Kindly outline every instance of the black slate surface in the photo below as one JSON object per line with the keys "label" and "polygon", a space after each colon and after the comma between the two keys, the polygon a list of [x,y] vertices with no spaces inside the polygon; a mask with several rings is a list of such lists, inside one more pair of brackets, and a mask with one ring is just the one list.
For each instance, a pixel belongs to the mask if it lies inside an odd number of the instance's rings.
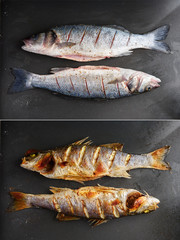
{"label": "black slate surface", "polygon": [[[179,147],[180,123],[176,121],[170,122],[88,122],[75,122],[2,122],[2,146],[3,166],[2,163],[0,178],[1,206],[0,211],[1,221],[0,228],[1,240],[21,239],[26,240],[43,240],[50,239],[57,240],[62,239],[71,240],[75,239],[98,240],[120,239],[135,240],[143,239],[152,240],[163,240],[167,239],[176,240],[180,239],[180,231],[179,227],[180,215],[180,184],[180,166],[179,161],[180,151]],[[172,146],[171,150],[166,159],[170,164],[172,168],[172,172],[147,169],[138,169],[130,171],[132,179],[116,178],[111,178],[105,177],[95,181],[86,182],[85,185],[94,185],[98,184],[108,186],[130,188],[134,188],[141,191],[145,190],[151,195],[160,199],[159,209],[149,214],[124,217],[120,219],[112,220],[105,224],[92,228],[85,219],[83,220],[68,222],[59,222],[57,221],[55,212],[43,209],[28,209],[12,213],[6,212],[8,205],[12,202],[8,193],[10,189],[22,191],[29,193],[49,193],[48,186],[77,188],[82,186],[81,184],[69,181],[48,179],[37,173],[26,170],[19,166],[21,158],[27,149],[31,148],[42,149],[51,149],[63,145],[71,143],[87,136],[93,140],[95,144],[99,144],[113,142],[120,142],[125,144],[124,151],[131,153],[146,153],[168,144]]]}
{"label": "black slate surface", "polygon": [[[2,23],[1,36],[2,34],[1,44],[2,56],[0,60],[2,67],[0,74],[0,82],[1,104],[0,117],[4,119],[57,119],[55,118],[68,119],[76,118],[83,119],[168,119],[172,118],[176,119],[180,117],[180,107],[179,109],[180,96],[179,92],[180,84],[179,78],[180,72],[179,63],[180,65],[180,44],[179,40],[180,0],[150,0],[152,1],[140,0],[102,1],[45,1],[40,0],[36,1],[32,0],[3,0],[1,16]],[[41,89],[32,90],[12,95],[7,94],[8,88],[13,81],[13,77],[10,71],[10,67],[18,67],[23,68],[29,71],[41,74],[47,74],[51,67],[75,67],[88,64],[86,63],[81,63],[44,56],[26,52],[21,50],[22,40],[32,34],[48,30],[52,27],[65,24],[95,24],[104,25],[111,24],[122,25],[130,31],[136,33],[142,33],[150,31],[164,24],[170,24],[171,28],[167,40],[174,54],[164,54],[159,52],[148,50],[135,50],[133,55],[126,57],[113,58],[95,62],[87,63],[91,65],[101,65],[114,66],[141,70],[150,74],[155,75],[162,80],[161,87],[153,91],[137,96],[114,100],[94,100],[78,99],[71,97],[67,97],[60,95],[54,95],[49,91]]]}

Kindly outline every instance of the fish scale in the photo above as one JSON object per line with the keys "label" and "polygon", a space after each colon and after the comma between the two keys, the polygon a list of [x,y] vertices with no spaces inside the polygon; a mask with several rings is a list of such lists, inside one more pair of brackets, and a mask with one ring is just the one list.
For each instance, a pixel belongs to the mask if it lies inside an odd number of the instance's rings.
{"label": "fish scale", "polygon": [[21,166],[26,169],[38,172],[42,175],[48,178],[61,179],[79,181],[79,182],[97,179],[104,176],[117,177],[122,177],[131,178],[127,171],[138,168],[152,168],[162,170],[169,170],[170,166],[164,161],[165,156],[169,153],[170,146],[165,146],[150,153],[138,155],[134,154],[126,153],[122,152],[123,144],[117,143],[105,144],[97,146],[95,145],[91,145],[91,141],[86,141],[86,138],[70,145],[54,150],[50,150],[46,152],[38,152],[31,155],[28,149],[28,156],[25,156],[22,160]]}
{"label": "fish scale", "polygon": [[75,190],[66,188],[61,188],[51,187],[50,190],[53,194],[41,194],[39,195],[27,194],[19,192],[9,192],[14,199],[14,203],[8,210],[15,211],[20,210],[25,208],[38,207],[46,208],[58,212],[57,219],[60,221],[76,220],[80,218],[85,218],[90,219],[91,223],[95,225],[105,222],[109,219],[115,218],[119,218],[123,216],[131,215],[149,212],[157,209],[158,207],[159,200],[146,194],[145,195],[136,190],[132,189],[114,188],[110,187],[97,186],[93,187],[83,187]]}
{"label": "fish scale", "polygon": [[85,25],[67,25],[53,28],[46,33],[41,33],[24,40],[24,44],[21,48],[27,51],[51,56],[55,57],[68,59],[76,61],[95,61],[107,58],[114,57],[130,55],[132,52],[132,50],[140,48],[157,50],[166,53],[170,53],[171,51],[168,45],[163,41],[166,37],[169,30],[169,26],[167,25],[160,27],[151,32],[144,34],[135,34],[130,32],[124,28],[120,26],[112,25],[103,26]]}
{"label": "fish scale", "polygon": [[160,79],[151,75],[142,72],[129,69],[120,68],[116,67],[100,66],[83,66],[76,68],[52,68],[51,72],[54,74],[46,75],[40,75],[28,72],[24,70],[20,69],[13,69],[13,73],[15,76],[15,80],[9,90],[10,93],[23,91],[29,89],[38,88],[42,88],[46,89],[66,95],[77,97],[86,98],[106,98],[110,99],[119,98],[131,95],[148,91],[159,86]]}

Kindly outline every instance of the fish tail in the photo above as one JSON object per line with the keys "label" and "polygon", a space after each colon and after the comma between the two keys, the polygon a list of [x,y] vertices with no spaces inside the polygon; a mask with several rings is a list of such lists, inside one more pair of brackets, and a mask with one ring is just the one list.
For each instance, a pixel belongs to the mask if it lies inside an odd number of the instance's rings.
{"label": "fish tail", "polygon": [[28,208],[31,208],[32,206],[28,199],[28,196],[31,194],[27,194],[20,192],[10,192],[11,197],[15,200],[14,201],[10,207],[9,206],[8,211],[16,211]]}
{"label": "fish tail", "polygon": [[32,89],[33,88],[31,80],[32,80],[32,77],[33,73],[31,73],[25,70],[17,68],[13,68],[11,69],[12,71],[13,76],[14,74],[15,79],[11,86],[9,87],[8,92],[9,93],[14,93],[24,91],[30,89]]}
{"label": "fish tail", "polygon": [[162,26],[154,30],[153,31],[146,34],[147,37],[150,41],[149,47],[147,48],[160,51],[166,53],[171,53],[171,50],[167,43],[163,42],[163,40],[165,40],[168,34],[170,27],[169,25],[166,25]]}
{"label": "fish tail", "polygon": [[168,163],[167,164],[164,160],[170,149],[170,146],[165,146],[152,152],[146,155],[151,157],[151,166],[156,169],[163,170],[170,170],[171,168]]}

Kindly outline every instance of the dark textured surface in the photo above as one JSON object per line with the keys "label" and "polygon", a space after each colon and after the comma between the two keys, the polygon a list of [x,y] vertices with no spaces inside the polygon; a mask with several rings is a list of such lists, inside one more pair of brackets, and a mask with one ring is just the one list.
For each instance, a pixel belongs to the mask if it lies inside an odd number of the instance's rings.
{"label": "dark textured surface", "polygon": [[[103,1],[44,1],[4,0],[2,6],[2,14],[3,26],[2,30],[3,58],[1,58],[3,65],[0,82],[1,96],[1,118],[21,118],[33,119],[42,118],[80,118],[135,119],[180,118],[180,113],[179,104],[180,100],[180,96],[179,92],[180,84],[179,78],[180,72],[179,68],[180,60],[179,56],[180,46],[179,40],[180,0],[151,0],[153,1],[139,0]],[[140,70],[156,76],[162,80],[161,87],[153,91],[137,96],[114,100],[88,100],[62,96],[63,95],[54,95],[50,92],[42,89],[36,89],[12,95],[7,95],[8,88],[13,80],[9,67],[18,67],[23,68],[29,71],[41,74],[47,74],[51,67],[75,67],[88,64],[86,63],[80,63],[67,60],[58,59],[26,52],[20,49],[22,44],[21,40],[35,33],[48,30],[52,27],[65,24],[81,24],[79,23],[104,25],[111,24],[122,25],[132,32],[139,33],[143,33],[151,30],[164,24],[170,24],[171,28],[167,40],[174,54],[164,54],[159,52],[148,50],[135,50],[133,55],[126,57],[106,59],[101,61],[87,63],[93,65],[105,65],[129,68]]]}
{"label": "dark textured surface", "polygon": [[[163,240],[167,239],[176,240],[180,239],[180,231],[179,227],[180,215],[180,210],[179,206],[180,198],[180,166],[179,161],[180,151],[179,147],[180,131],[180,123],[175,121],[173,122],[42,122],[2,122],[2,129],[3,170],[3,183],[1,180],[1,196],[3,200],[1,203],[1,227],[0,231],[2,240],[20,239],[27,240],[65,239],[69,240],[78,239],[111,240],[118,239],[137,240],[141,239],[156,240]],[[159,209],[149,214],[125,217],[120,219],[110,221],[95,228],[90,227],[87,221],[83,220],[68,222],[59,222],[57,221],[55,212],[43,209],[28,209],[21,211],[11,213],[5,212],[11,200],[8,194],[10,188],[30,193],[49,193],[48,186],[77,188],[83,185],[70,181],[56,180],[48,179],[37,173],[26,170],[19,166],[21,158],[26,150],[30,148],[43,149],[48,149],[67,144],[83,138],[88,135],[94,142],[94,144],[99,144],[111,142],[121,142],[125,144],[123,151],[131,153],[146,153],[168,144],[172,146],[171,150],[166,159],[170,164],[172,168],[172,172],[147,169],[140,169],[129,171],[133,179],[113,178],[104,178],[86,183],[85,185],[95,185],[98,183],[102,185],[117,187],[134,188],[141,191],[145,190],[151,195],[160,199]]]}

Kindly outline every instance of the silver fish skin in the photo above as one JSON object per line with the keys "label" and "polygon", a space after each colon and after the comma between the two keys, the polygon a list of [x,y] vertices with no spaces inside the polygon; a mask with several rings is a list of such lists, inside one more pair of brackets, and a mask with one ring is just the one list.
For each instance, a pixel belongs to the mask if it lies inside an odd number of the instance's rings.
{"label": "silver fish skin", "polygon": [[15,80],[9,90],[9,93],[18,92],[30,89],[37,88],[41,88],[46,89],[66,95],[83,98],[106,98],[111,99],[124,97],[139,93],[145,92],[158,87],[161,80],[158,78],[140,71],[115,67],[99,66],[82,66],[77,68],[70,68],[64,69],[54,68],[50,71],[54,74],[44,75],[40,75],[28,72],[24,70],[15,68],[13,69],[13,73],[15,77]]}
{"label": "silver fish skin", "polygon": [[45,33],[36,34],[29,38],[24,40],[24,44],[21,48],[27,51],[50,56],[59,58],[63,58],[81,62],[95,61],[107,58],[123,56],[131,54],[133,49],[137,49],[139,48],[157,50],[166,53],[170,53],[171,51],[168,45],[163,41],[166,37],[169,30],[169,26],[167,25],[162,26],[151,32],[144,34],[134,34],[122,27],[114,25],[104,26],[80,25],[67,25],[64,26],[53,28],[49,31]]}
{"label": "silver fish skin", "polygon": [[50,190],[53,194],[38,194],[40,195],[27,194],[19,192],[9,192],[14,199],[14,203],[9,210],[14,211],[21,210],[27,208],[35,207],[40,208],[38,207],[49,209],[58,212],[57,219],[61,221],[76,220],[80,218],[93,219],[96,225],[97,225],[106,221],[113,218],[119,218],[123,216],[145,213],[156,210],[160,201],[158,199],[148,195],[148,194],[145,195],[136,190],[132,189],[114,188],[110,187],[98,186],[93,187],[89,186],[90,187],[83,187],[75,190],[66,188],[61,188],[51,187]]}

